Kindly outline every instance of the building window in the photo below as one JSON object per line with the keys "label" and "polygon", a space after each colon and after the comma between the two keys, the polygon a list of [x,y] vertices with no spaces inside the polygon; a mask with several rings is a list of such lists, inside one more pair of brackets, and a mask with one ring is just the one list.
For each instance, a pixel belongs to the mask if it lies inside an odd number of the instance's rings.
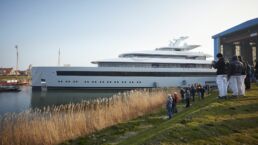
{"label": "building window", "polygon": [[252,60],[255,67],[256,64],[256,60],[257,56],[256,55],[256,51],[257,51],[255,46],[252,46]]}
{"label": "building window", "polygon": [[223,45],[221,45],[219,53],[220,52],[222,55],[223,53]]}
{"label": "building window", "polygon": [[235,54],[236,56],[240,56],[241,55],[240,51],[240,47],[241,46],[237,45],[235,47]]}

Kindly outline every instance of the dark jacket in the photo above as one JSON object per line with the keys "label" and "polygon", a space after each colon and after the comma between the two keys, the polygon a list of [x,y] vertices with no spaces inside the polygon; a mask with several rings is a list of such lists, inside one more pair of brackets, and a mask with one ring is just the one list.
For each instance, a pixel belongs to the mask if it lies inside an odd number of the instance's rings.
{"label": "dark jacket", "polygon": [[225,62],[224,58],[220,58],[218,61],[213,64],[213,67],[217,69],[217,75],[222,75],[227,74],[226,70],[225,69]]}
{"label": "dark jacket", "polygon": [[185,94],[185,98],[188,99],[190,99],[190,91],[191,90],[187,89]]}
{"label": "dark jacket", "polygon": [[243,68],[241,74],[242,75],[247,75],[247,66],[248,64],[244,61],[239,61],[243,64]]}
{"label": "dark jacket", "polygon": [[244,67],[243,69],[243,65],[240,61],[236,60],[232,60],[230,64],[230,70],[229,68],[230,72],[229,70],[229,76],[240,76],[242,74]]}
{"label": "dark jacket", "polygon": [[258,61],[256,61],[255,70],[258,71]]}
{"label": "dark jacket", "polygon": [[195,95],[196,90],[194,86],[191,86],[190,91],[191,95]]}
{"label": "dark jacket", "polygon": [[255,70],[255,74],[258,74],[258,61],[256,61],[256,64],[254,68]]}

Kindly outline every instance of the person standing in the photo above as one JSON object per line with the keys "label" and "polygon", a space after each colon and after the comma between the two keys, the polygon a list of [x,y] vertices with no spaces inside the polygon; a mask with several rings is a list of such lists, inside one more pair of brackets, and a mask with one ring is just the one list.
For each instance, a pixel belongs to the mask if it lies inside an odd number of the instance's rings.
{"label": "person standing", "polygon": [[205,92],[205,88],[202,86],[201,85],[200,91],[201,95],[201,99],[204,99]]}
{"label": "person standing", "polygon": [[247,63],[247,75],[245,79],[245,84],[246,88],[244,89],[248,90],[251,89],[251,78],[252,74],[251,70],[252,72],[251,68],[252,69],[250,64]]}
{"label": "person standing", "polygon": [[254,65],[251,65],[251,74],[250,79],[252,83],[255,83],[256,81],[255,76],[255,72]]}
{"label": "person standing", "polygon": [[193,100],[194,103],[195,100],[195,96],[196,90],[193,84],[190,89],[191,96]]}
{"label": "person standing", "polygon": [[218,87],[219,93],[218,99],[219,97],[219,99],[226,98],[227,94],[228,81],[227,80],[227,73],[225,67],[226,69],[226,65],[223,55],[220,53],[219,53],[215,56],[219,59],[218,60],[217,62],[213,61],[213,67],[217,69],[216,75],[217,73],[216,82]]}
{"label": "person standing", "polygon": [[173,109],[172,111],[173,107],[173,99],[171,95],[172,94],[168,94],[168,98],[166,104],[167,114],[169,119],[171,119],[173,114]]}
{"label": "person standing", "polygon": [[185,97],[185,92],[183,88],[180,89],[180,94],[183,101],[184,101]]}
{"label": "person standing", "polygon": [[197,89],[196,89],[199,100],[201,99],[201,84],[198,84],[197,87]]}
{"label": "person standing", "polygon": [[173,97],[173,102],[172,106],[173,110],[173,113],[177,113],[178,111],[176,105],[177,107],[178,99],[179,99],[177,93],[178,92],[174,92],[173,96],[172,99]]}
{"label": "person standing", "polygon": [[241,76],[243,69],[243,64],[238,60],[237,56],[233,56],[232,59],[231,63],[230,61],[229,78],[229,83],[230,87],[233,92],[233,97],[238,97],[238,96],[243,94],[243,87],[242,87],[244,82],[242,82],[242,76]]}
{"label": "person standing", "polygon": [[185,96],[186,102],[186,107],[185,105],[186,108],[190,107],[190,91],[188,87],[186,90]]}
{"label": "person standing", "polygon": [[247,63],[243,60],[241,56],[238,56],[238,60],[243,64],[243,68],[241,74],[241,81],[242,87],[241,85],[242,89],[241,88],[242,92],[240,92],[243,97],[245,94],[245,87],[246,89],[245,81],[247,74]]}
{"label": "person standing", "polygon": [[254,68],[255,70],[255,79],[258,80],[258,60],[256,60],[256,63]]}
{"label": "person standing", "polygon": [[205,90],[207,93],[208,96],[210,93],[210,87],[207,83],[205,86]]}

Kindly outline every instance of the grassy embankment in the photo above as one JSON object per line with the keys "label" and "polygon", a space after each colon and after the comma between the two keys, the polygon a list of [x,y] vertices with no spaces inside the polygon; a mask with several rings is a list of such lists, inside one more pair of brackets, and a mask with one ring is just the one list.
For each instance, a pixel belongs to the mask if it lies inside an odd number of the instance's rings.
{"label": "grassy embankment", "polygon": [[7,114],[3,116],[0,116],[0,144],[7,145],[46,145],[57,144],[65,141],[66,140],[78,138],[78,137],[88,135],[107,127],[123,122],[125,122],[155,111],[155,110],[159,110],[164,103],[168,92],[171,92],[175,89],[154,89],[150,90],[137,90],[119,94],[110,98],[105,98],[92,101],[80,102],[82,103],[63,105],[59,106],[47,107],[41,110],[31,110],[17,114]]}
{"label": "grassy embankment", "polygon": [[164,108],[158,112],[153,114],[144,116],[128,122],[119,124],[90,135],[90,136],[78,138],[78,139],[65,142],[62,144],[121,144],[125,145],[140,144],[161,144],[165,145],[170,144],[230,144],[236,145],[239,144],[249,144],[251,145],[258,144],[258,85],[253,85],[251,90],[247,91],[246,96],[235,99],[232,98],[227,100],[217,100],[216,96],[216,92],[202,100],[195,101],[190,108],[185,109],[182,104],[178,106],[180,112],[174,116],[172,120],[167,120],[165,116]]}

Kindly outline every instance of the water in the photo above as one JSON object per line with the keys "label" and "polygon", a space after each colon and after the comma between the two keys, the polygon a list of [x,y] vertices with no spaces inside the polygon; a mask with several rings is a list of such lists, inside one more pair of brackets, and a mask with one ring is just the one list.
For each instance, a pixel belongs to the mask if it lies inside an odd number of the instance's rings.
{"label": "water", "polygon": [[9,112],[16,112],[16,113],[24,111],[30,108],[41,108],[45,106],[59,105],[64,104],[72,103],[76,103],[80,102],[84,100],[95,99],[101,97],[109,97],[117,93],[126,90],[70,90],[63,90],[49,90],[45,92],[41,92],[40,90],[36,91],[32,90],[33,89],[29,86],[22,86],[20,92],[0,92],[0,115],[2,115]]}

